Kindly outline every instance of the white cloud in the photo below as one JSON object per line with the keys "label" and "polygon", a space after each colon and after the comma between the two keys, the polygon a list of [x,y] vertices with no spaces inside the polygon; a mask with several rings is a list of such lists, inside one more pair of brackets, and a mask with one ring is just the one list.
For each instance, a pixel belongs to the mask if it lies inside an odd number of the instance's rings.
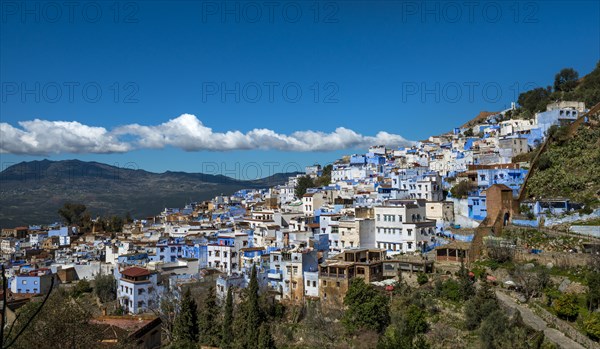
{"label": "white cloud", "polygon": [[174,147],[189,151],[265,150],[298,151],[329,151],[353,148],[365,148],[371,145],[382,144],[389,146],[405,146],[413,144],[401,136],[382,131],[373,136],[365,136],[347,128],[339,127],[334,132],[328,133],[317,131],[298,131],[288,135],[280,134],[268,129],[254,129],[246,133],[238,131],[216,132],[202,123],[195,115],[185,114],[161,124],[152,126],[132,124],[117,127],[109,131],[102,127],[92,127],[76,122],[35,120],[19,122],[20,129],[7,123],[0,123],[0,153],[40,155],[55,153],[116,153],[125,152],[135,149],[158,149],[168,147]]}
{"label": "white cloud", "polygon": [[21,128],[14,127],[7,123],[0,123],[0,153],[36,155],[44,155],[52,153],[109,153],[126,152],[131,150],[131,145],[120,141],[104,128],[87,126],[77,122],[36,120],[18,122]]}

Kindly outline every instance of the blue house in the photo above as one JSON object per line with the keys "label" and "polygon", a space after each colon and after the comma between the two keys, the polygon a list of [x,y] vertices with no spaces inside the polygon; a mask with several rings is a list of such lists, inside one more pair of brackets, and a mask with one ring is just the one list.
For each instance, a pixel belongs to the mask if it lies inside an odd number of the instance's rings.
{"label": "blue house", "polygon": [[43,269],[32,270],[22,274],[14,276],[10,283],[10,288],[13,293],[35,294],[46,293],[50,290],[52,279],[54,277],[50,269],[42,268]]}
{"label": "blue house", "polygon": [[468,214],[469,218],[477,220],[483,220],[487,215],[486,200],[486,196],[481,194],[481,192],[477,192],[477,193],[473,195],[468,197]]}
{"label": "blue house", "polygon": [[477,179],[479,188],[482,190],[486,189],[495,184],[503,184],[513,189],[513,195],[517,195],[523,183],[528,171],[525,169],[511,169],[502,168],[498,169],[481,169],[477,170]]}

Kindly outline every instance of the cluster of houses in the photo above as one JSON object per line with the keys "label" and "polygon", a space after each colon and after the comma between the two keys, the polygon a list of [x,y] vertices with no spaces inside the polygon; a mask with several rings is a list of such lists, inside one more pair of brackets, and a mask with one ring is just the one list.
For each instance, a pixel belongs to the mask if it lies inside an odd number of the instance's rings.
{"label": "cluster of houses", "polygon": [[[332,165],[329,184],[309,189],[298,198],[295,194],[300,176],[322,177],[325,169],[318,165],[307,167],[305,174],[290,178],[285,184],[263,189],[241,190],[229,196],[218,196],[209,201],[191,203],[182,208],[167,208],[156,216],[136,220],[114,236],[100,232],[80,234],[76,228],[57,225],[20,227],[2,230],[0,250],[13,296],[46,293],[53,277],[64,283],[93,278],[100,274],[111,274],[115,276],[118,304],[125,313],[140,314],[156,309],[164,292],[176,292],[182,284],[198,281],[210,274],[218,274],[215,287],[219,296],[224,297],[230,287],[242,288],[247,285],[251,268],[255,265],[261,288],[283,302],[301,302],[310,297],[333,304],[340,304],[351,280],[355,278],[382,285],[402,271],[429,271],[435,261],[426,254],[457,240],[467,243],[472,236],[453,233],[459,226],[473,228],[486,218],[490,205],[487,193],[494,186],[517,197],[527,175],[527,164],[512,161],[514,157],[530,151],[543,142],[550,126],[572,122],[585,112],[585,105],[577,102],[562,102],[549,105],[547,111],[536,114],[533,119],[509,119],[511,109],[488,116],[475,125],[417,142],[412,147],[396,148],[372,145],[365,154],[356,154],[342,158]],[[468,181],[472,184],[466,198],[453,198],[449,189],[463,181]],[[547,204],[533,203],[536,214],[542,214]]]}

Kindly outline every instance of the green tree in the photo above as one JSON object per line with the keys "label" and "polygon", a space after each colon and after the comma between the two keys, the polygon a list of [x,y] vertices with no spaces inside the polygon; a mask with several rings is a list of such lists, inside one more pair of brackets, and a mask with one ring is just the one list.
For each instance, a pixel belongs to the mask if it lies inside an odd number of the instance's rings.
{"label": "green tree", "polygon": [[71,203],[67,202],[58,210],[58,214],[63,218],[64,222],[68,225],[76,225],[80,226],[83,222],[84,214],[87,209],[85,205],[76,203]]}
{"label": "green tree", "polygon": [[107,217],[103,219],[102,220],[102,227],[104,231],[109,232],[121,232],[123,227],[125,223],[125,219],[119,216],[115,215],[113,216]]}
{"label": "green tree", "polygon": [[586,299],[588,306],[588,310],[592,311],[598,308],[600,304],[600,272],[596,271],[592,271],[587,274],[586,278],[586,282],[588,287],[588,291],[586,294]]}
{"label": "green tree", "polygon": [[548,103],[552,100],[550,99],[551,91],[550,87],[544,88],[539,87],[532,90],[521,93],[518,98],[518,104],[523,108],[527,110],[533,114],[545,110]]}
{"label": "green tree", "polygon": [[411,304],[401,316],[392,324],[388,327],[379,341],[377,347],[379,349],[387,349],[398,348],[417,349],[428,348],[429,346],[422,335],[428,331],[429,327],[426,318],[426,313],[415,304]]}
{"label": "green tree", "polygon": [[419,285],[423,285],[427,283],[428,282],[428,278],[426,274],[424,273],[418,273],[417,276],[417,281]]}
{"label": "green tree", "polygon": [[487,316],[500,308],[496,297],[492,288],[487,283],[483,283],[482,287],[478,289],[474,297],[465,304],[465,326],[470,330],[474,330],[478,328],[482,322]]}
{"label": "green tree", "polygon": [[463,300],[467,300],[471,298],[475,293],[475,288],[473,282],[469,276],[469,271],[465,268],[463,260],[461,264],[458,274],[460,287],[460,296]]}
{"label": "green tree", "polygon": [[312,188],[316,186],[315,185],[311,177],[307,176],[303,176],[299,178],[298,179],[295,189],[295,196],[300,199],[306,192],[308,188]]}
{"label": "green tree", "polygon": [[180,346],[184,346],[190,343],[197,343],[199,336],[198,311],[196,302],[192,297],[189,288],[188,288],[181,299],[179,307],[179,312],[175,320],[173,332],[174,342]]}
{"label": "green tree", "polygon": [[449,279],[441,283],[441,280],[436,282],[436,290],[440,296],[449,300],[457,302],[462,299],[461,291],[461,287],[460,283],[453,279]]}
{"label": "green tree", "polygon": [[79,281],[78,281],[74,288],[73,286],[72,293],[73,297],[77,298],[81,296],[85,293],[89,293],[93,290],[91,286],[89,281],[86,280],[88,279],[83,279]]}
{"label": "green tree", "polygon": [[199,343],[203,345],[216,346],[220,343],[220,327],[218,321],[219,308],[217,304],[215,289],[211,285],[205,297],[202,308],[201,308],[198,319],[199,331]]}
{"label": "green tree", "polygon": [[331,182],[331,174],[333,166],[330,164],[324,167],[321,174],[316,180],[314,184],[317,186],[326,186],[330,184]]}
{"label": "green tree", "polygon": [[97,297],[104,303],[112,301],[116,299],[117,292],[116,285],[116,281],[113,275],[109,274],[99,274],[94,280],[94,291]]}
{"label": "green tree", "polygon": [[[60,289],[55,289],[34,319],[11,347],[17,349],[42,348],[73,349],[98,348],[98,341],[102,338],[105,328],[91,323],[92,315],[95,304],[91,303],[89,297],[74,298],[71,293]],[[32,301],[17,310],[18,318],[10,335],[11,339],[21,330],[40,306],[40,301]]]}
{"label": "green tree", "polygon": [[258,344],[257,348],[260,349],[275,349],[275,344],[270,331],[270,327],[268,323],[264,322],[260,327],[258,333]]}
{"label": "green tree", "polygon": [[229,287],[228,290],[224,308],[224,313],[222,326],[221,341],[221,349],[231,349],[232,345],[234,333],[233,334],[232,327],[234,318],[233,313],[233,302],[232,287]]}
{"label": "green tree", "polygon": [[262,310],[260,306],[259,293],[259,289],[256,266],[252,267],[250,280],[248,286],[244,291],[244,295],[236,315],[235,328],[239,330],[239,336],[236,336],[235,341],[235,348],[257,348],[259,339],[259,331],[260,327],[265,320],[264,312]]}
{"label": "green tree", "polygon": [[382,332],[390,321],[388,298],[379,292],[371,285],[365,283],[362,278],[356,278],[351,281],[349,288],[343,301],[347,308],[342,318],[342,322],[348,331],[352,333],[360,329],[364,329]]}
{"label": "green tree", "polygon": [[484,349],[500,349],[507,348],[524,349],[539,348],[543,342],[544,337],[542,332],[538,332],[530,331],[524,324],[521,317],[520,312],[517,311],[512,318],[508,317],[505,311],[501,309],[497,309],[488,314],[482,323],[479,332],[479,338]]}
{"label": "green tree", "polygon": [[554,86],[554,91],[568,92],[574,90],[577,85],[579,77],[579,73],[572,68],[565,68],[555,75]]}
{"label": "green tree", "polygon": [[564,319],[570,320],[571,321],[575,319],[579,313],[579,309],[576,295],[569,293],[565,293],[558,298],[559,299],[554,300],[553,304],[553,308],[558,316]]}
{"label": "green tree", "polygon": [[469,194],[474,188],[474,185],[468,180],[464,181],[462,181],[455,185],[450,189],[450,193],[453,195],[451,196],[459,199],[466,198]]}

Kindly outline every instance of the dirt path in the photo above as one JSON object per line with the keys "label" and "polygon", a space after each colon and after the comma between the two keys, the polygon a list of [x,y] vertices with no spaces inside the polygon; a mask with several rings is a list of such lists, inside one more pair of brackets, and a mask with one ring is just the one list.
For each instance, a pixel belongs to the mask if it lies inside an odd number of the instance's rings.
{"label": "dirt path", "polygon": [[548,327],[546,321],[545,321],[526,306],[516,303],[510,296],[500,291],[496,291],[496,295],[500,301],[509,307],[519,310],[523,319],[524,323],[536,330],[543,331],[547,339],[561,348],[570,349],[584,349],[586,348],[566,336],[561,332],[553,328]]}

